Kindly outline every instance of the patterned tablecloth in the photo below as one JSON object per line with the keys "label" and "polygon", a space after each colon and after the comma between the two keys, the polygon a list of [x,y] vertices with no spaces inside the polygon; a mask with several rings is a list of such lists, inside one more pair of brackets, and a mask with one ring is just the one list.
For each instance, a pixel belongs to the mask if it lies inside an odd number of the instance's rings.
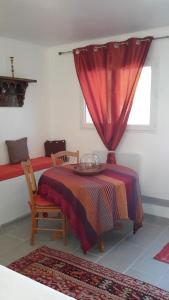
{"label": "patterned tablecloth", "polygon": [[39,194],[50,201],[60,206],[63,212],[68,218],[71,227],[76,237],[80,240],[83,251],[88,251],[92,246],[96,244],[103,233],[113,228],[114,226],[114,221],[128,219],[133,220],[133,226],[134,232],[140,227],[142,226],[142,216],[143,216],[140,190],[138,177],[136,172],[128,168],[117,165],[105,164],[105,170],[99,174],[92,176],[81,176],[75,173],[73,165],[62,166],[49,169],[42,174],[39,181]]}

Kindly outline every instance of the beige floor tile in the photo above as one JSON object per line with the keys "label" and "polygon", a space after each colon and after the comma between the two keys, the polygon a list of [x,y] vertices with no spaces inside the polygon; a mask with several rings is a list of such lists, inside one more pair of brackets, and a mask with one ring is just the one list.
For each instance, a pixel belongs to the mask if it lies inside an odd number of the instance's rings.
{"label": "beige floor tile", "polygon": [[124,240],[116,247],[115,247],[101,258],[101,259],[97,261],[97,263],[115,270],[123,273],[130,265],[132,262],[136,260],[139,255],[143,252],[143,249],[140,247],[129,242]]}
{"label": "beige floor tile", "polygon": [[169,270],[167,273],[163,274],[159,281],[158,283],[157,281],[157,286],[161,288],[162,289],[167,290],[165,291],[169,291]]}
{"label": "beige floor tile", "polygon": [[140,280],[156,286],[157,286],[158,278],[152,273],[148,275],[147,273],[138,271],[139,270],[131,269],[129,271],[125,273],[125,274],[129,276]]}
{"label": "beige floor tile", "polygon": [[73,253],[74,255],[79,257],[85,260],[92,261],[93,262],[97,262],[98,258],[98,256],[93,254],[89,253],[84,254],[82,251],[83,250],[78,250]]}
{"label": "beige floor tile", "polygon": [[33,246],[28,242],[23,242],[12,248],[14,249],[9,249],[6,253],[0,256],[0,264],[5,265],[7,265],[14,261],[15,261],[31,252],[39,247],[39,245],[35,245]]}
{"label": "beige floor tile", "polygon": [[12,249],[22,243],[22,239],[11,237],[13,236],[9,236],[5,234],[0,236],[0,255],[2,255],[6,253],[8,253],[8,251]]}

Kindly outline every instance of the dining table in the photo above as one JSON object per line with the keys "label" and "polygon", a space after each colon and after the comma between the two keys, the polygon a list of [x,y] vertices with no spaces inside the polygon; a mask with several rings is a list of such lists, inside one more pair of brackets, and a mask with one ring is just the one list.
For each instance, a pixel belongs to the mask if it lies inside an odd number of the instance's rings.
{"label": "dining table", "polygon": [[133,221],[133,234],[142,226],[143,213],[141,195],[138,175],[133,169],[116,164],[104,164],[100,172],[92,174],[81,174],[77,173],[76,166],[75,164],[69,164],[50,168],[43,172],[39,180],[38,187],[38,193],[47,200],[59,206],[64,214],[67,218],[73,233],[80,242],[82,248],[85,253],[102,240],[104,233],[114,228],[116,222],[120,220],[129,220]]}

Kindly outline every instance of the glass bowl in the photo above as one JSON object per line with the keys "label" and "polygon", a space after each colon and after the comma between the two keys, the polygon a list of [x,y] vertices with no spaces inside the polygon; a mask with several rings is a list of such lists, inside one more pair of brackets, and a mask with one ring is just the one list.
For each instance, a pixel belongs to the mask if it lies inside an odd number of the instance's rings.
{"label": "glass bowl", "polygon": [[97,154],[87,154],[89,153],[85,154],[81,157],[80,162],[75,168],[75,172],[81,175],[93,175],[99,173],[104,170],[104,167],[102,163],[101,165],[99,158]]}
{"label": "glass bowl", "polygon": [[85,154],[81,157],[79,165],[79,169],[88,169],[86,170],[96,168],[100,166],[100,162],[99,157],[95,154],[87,154],[89,153]]}

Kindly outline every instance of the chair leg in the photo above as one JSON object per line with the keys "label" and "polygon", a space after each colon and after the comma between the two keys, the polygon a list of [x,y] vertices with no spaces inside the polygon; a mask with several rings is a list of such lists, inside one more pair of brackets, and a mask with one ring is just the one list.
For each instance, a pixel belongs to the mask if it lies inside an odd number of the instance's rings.
{"label": "chair leg", "polygon": [[[38,221],[38,219],[37,219],[35,221],[35,231],[33,232],[37,233]],[[36,216],[36,218],[40,217],[39,216],[39,213],[37,213]]]}
{"label": "chair leg", "polygon": [[67,245],[67,239],[68,227],[66,226],[68,226],[67,222],[67,218],[65,217],[64,216],[64,221],[63,228],[64,232],[63,233],[64,245]]}
{"label": "chair leg", "polygon": [[34,245],[35,239],[35,232],[36,220],[34,219],[34,215],[32,215],[32,220],[31,235],[31,242],[30,240],[31,245]]}

